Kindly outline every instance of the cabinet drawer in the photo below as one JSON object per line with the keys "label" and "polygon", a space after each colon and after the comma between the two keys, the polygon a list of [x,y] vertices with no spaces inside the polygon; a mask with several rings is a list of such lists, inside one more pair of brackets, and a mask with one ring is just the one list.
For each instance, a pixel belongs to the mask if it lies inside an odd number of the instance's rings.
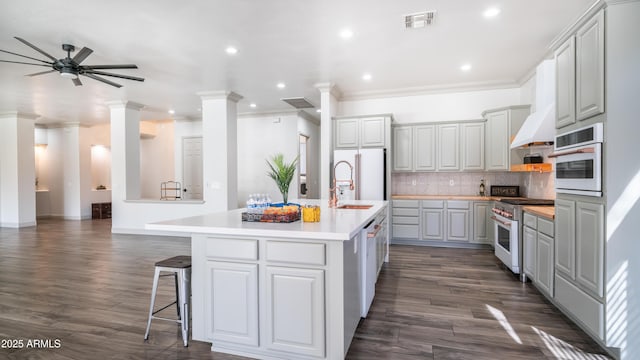
{"label": "cabinet drawer", "polygon": [[423,200],[422,203],[422,207],[425,208],[429,208],[444,209],[444,201],[442,200]]}
{"label": "cabinet drawer", "polygon": [[523,217],[524,225],[529,227],[533,229],[537,229],[537,216],[530,214],[525,212]]}
{"label": "cabinet drawer", "polygon": [[447,203],[447,208],[450,209],[469,209],[470,207],[470,203],[469,201],[459,200],[448,200]]}
{"label": "cabinet drawer", "polygon": [[267,241],[266,248],[266,260],[273,262],[290,263],[316,265],[326,265],[325,244],[319,243],[306,243],[275,241]]}
{"label": "cabinet drawer", "polygon": [[258,241],[249,239],[236,239],[214,238],[205,238],[206,246],[206,257],[246,260],[258,260]]}
{"label": "cabinet drawer", "polygon": [[418,200],[393,200],[392,204],[393,208],[419,208],[420,205]]}
{"label": "cabinet drawer", "polygon": [[585,293],[573,284],[562,277],[555,274],[555,298],[565,309],[569,311],[574,319],[578,319],[581,323],[585,325],[590,332],[602,340],[604,337],[604,305]]}
{"label": "cabinet drawer", "polygon": [[413,224],[418,225],[419,223],[419,217],[410,217],[394,216],[392,219],[392,224]]}
{"label": "cabinet drawer", "polygon": [[552,221],[542,218],[538,218],[538,231],[549,236],[553,238],[554,236],[554,224]]}
{"label": "cabinet drawer", "polygon": [[417,208],[395,208],[395,206],[392,210],[392,215],[397,216],[419,216],[419,209]]}
{"label": "cabinet drawer", "polygon": [[395,238],[401,238],[418,239],[419,233],[419,225],[398,225],[394,224],[392,227],[392,236]]}

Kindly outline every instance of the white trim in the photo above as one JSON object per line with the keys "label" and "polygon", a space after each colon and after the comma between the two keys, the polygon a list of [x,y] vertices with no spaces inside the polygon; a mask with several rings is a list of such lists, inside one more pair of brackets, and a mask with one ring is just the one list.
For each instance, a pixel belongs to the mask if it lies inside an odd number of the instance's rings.
{"label": "white trim", "polygon": [[558,188],[556,188],[556,193],[560,193],[578,195],[588,196],[595,197],[602,197],[603,193],[600,191],[595,191],[577,190],[573,190]]}

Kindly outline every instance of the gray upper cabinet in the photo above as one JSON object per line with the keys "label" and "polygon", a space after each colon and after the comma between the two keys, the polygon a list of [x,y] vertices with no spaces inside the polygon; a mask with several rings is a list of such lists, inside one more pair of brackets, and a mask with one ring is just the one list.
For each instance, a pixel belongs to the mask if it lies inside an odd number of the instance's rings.
{"label": "gray upper cabinet", "polygon": [[487,120],[486,127],[486,142],[487,146],[485,150],[485,158],[486,170],[509,170],[510,165],[509,148],[509,137],[510,133],[509,126],[509,115],[507,109],[494,112],[489,112],[485,115]]}
{"label": "gray upper cabinet", "polygon": [[604,112],[604,10],[601,11],[581,27],[577,32],[575,37],[576,53],[576,119],[583,120]]}
{"label": "gray upper cabinet", "polygon": [[576,122],[575,113],[575,38],[571,37],[555,51],[556,79],[556,128],[561,128],[572,124]]}
{"label": "gray upper cabinet", "polygon": [[437,164],[438,170],[445,171],[456,171],[460,170],[459,129],[459,124],[454,124],[438,125],[438,145]]}
{"label": "gray upper cabinet", "polygon": [[350,118],[339,118],[335,120],[335,143],[334,145],[336,149],[364,148],[371,147],[386,147],[387,130],[390,125],[389,118],[384,116],[376,116],[374,117]]}
{"label": "gray upper cabinet", "polygon": [[360,119],[360,129],[361,133],[360,140],[360,147],[385,147],[386,127],[386,119],[383,117],[375,117],[373,118],[364,118]]}
{"label": "gray upper cabinet", "polygon": [[485,135],[485,126],[484,122],[479,123],[461,123],[461,141],[462,163],[462,170],[484,170],[485,166],[484,162],[485,158],[484,155],[485,145],[484,141]]}
{"label": "gray upper cabinet", "polygon": [[393,171],[413,171],[413,147],[412,140],[413,128],[410,126],[393,127]]}
{"label": "gray upper cabinet", "polygon": [[337,119],[335,123],[336,134],[335,139],[335,148],[359,148],[359,119],[354,118],[352,119]]}
{"label": "gray upper cabinet", "polygon": [[414,156],[415,161],[414,168],[417,171],[432,171],[436,170],[436,125],[420,125],[415,127],[414,128],[414,147],[415,151]]}

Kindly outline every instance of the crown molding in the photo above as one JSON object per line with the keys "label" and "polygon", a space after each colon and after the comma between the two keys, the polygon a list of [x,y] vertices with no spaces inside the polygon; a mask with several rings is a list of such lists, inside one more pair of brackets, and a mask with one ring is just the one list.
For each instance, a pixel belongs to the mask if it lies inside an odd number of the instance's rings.
{"label": "crown molding", "polygon": [[232,91],[202,91],[195,94],[200,96],[202,100],[206,100],[225,99],[238,103],[244,97]]}
{"label": "crown molding", "polygon": [[549,51],[554,51],[571,36],[587,21],[594,16],[597,12],[606,7],[607,3],[605,0],[595,0],[592,5],[588,7],[586,11],[581,15],[573,22],[559,33],[551,42],[548,47]]}

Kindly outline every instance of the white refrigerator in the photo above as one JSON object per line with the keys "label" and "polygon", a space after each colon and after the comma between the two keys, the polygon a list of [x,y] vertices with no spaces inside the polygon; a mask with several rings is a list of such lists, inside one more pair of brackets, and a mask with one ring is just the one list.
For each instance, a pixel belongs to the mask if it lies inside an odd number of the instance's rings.
{"label": "white refrigerator", "polygon": [[[334,151],[334,158],[335,174],[336,184],[339,188],[339,194],[337,194],[341,200],[386,200],[386,149],[378,149],[338,150]],[[354,190],[349,190],[349,179],[353,179],[355,187]],[[347,164],[343,163],[337,164],[341,161],[346,161],[353,167],[353,171]]]}

